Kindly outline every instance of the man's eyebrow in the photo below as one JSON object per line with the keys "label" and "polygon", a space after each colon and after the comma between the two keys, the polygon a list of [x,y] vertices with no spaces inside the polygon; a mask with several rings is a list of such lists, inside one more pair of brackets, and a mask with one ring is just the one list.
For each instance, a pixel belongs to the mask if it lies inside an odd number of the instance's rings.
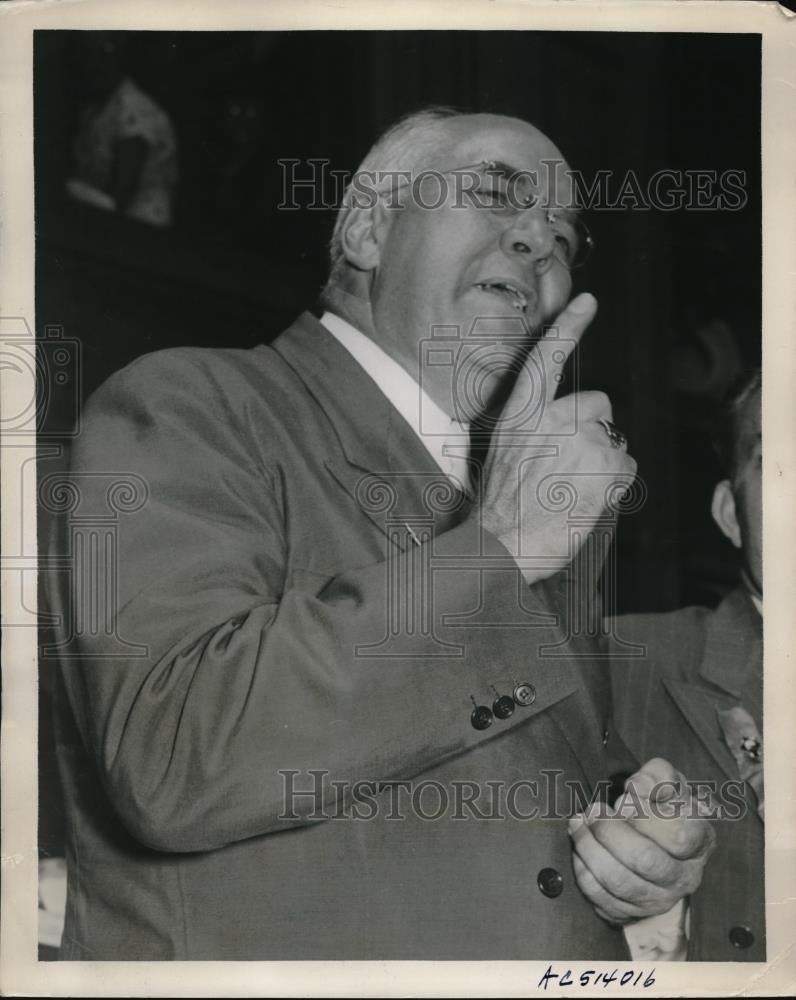
{"label": "man's eyebrow", "polygon": [[[514,177],[529,177],[537,184],[539,177],[538,171],[514,166],[503,161],[493,160],[486,160],[487,168],[487,173],[494,173],[508,180]],[[558,205],[553,198],[553,204],[549,207],[553,208],[567,221],[572,221],[581,213],[578,205]]]}
{"label": "man's eyebrow", "polygon": [[527,176],[537,180],[538,176],[537,171],[520,168],[511,165],[505,162],[491,159],[483,161],[487,166],[487,172],[492,173],[496,173],[507,178],[518,176]]}

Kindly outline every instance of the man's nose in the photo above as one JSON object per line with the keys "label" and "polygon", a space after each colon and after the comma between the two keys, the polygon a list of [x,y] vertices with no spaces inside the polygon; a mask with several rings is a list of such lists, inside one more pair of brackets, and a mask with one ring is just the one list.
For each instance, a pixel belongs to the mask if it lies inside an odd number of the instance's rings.
{"label": "man's nose", "polygon": [[501,245],[506,255],[523,257],[535,263],[543,263],[552,258],[555,248],[555,236],[547,220],[546,214],[539,210],[527,209],[520,213],[512,224],[501,236]]}

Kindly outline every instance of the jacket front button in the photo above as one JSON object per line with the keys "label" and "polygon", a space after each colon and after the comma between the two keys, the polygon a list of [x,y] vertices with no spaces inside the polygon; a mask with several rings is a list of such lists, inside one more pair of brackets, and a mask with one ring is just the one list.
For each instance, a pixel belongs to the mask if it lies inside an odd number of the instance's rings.
{"label": "jacket front button", "polygon": [[471,724],[477,730],[484,730],[491,726],[493,719],[493,712],[486,706],[480,706],[476,706],[471,714]]}
{"label": "jacket front button", "polygon": [[518,683],[515,687],[513,693],[514,700],[519,707],[528,707],[536,700],[536,691],[533,684],[527,683]]}
{"label": "jacket front button", "polygon": [[730,942],[736,949],[745,949],[750,947],[755,942],[754,934],[748,926],[738,925],[731,928],[729,935]]}
{"label": "jacket front button", "polygon": [[563,877],[560,872],[553,868],[544,868],[538,873],[537,880],[538,887],[542,894],[549,898],[554,898],[562,894],[564,882]]}

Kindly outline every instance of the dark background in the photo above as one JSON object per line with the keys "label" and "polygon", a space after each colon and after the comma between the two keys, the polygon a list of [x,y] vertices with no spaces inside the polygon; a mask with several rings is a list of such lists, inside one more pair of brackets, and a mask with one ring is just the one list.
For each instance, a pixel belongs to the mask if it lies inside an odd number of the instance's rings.
{"label": "dark background", "polygon": [[[379,132],[399,116],[431,103],[517,115],[546,131],[586,179],[607,168],[620,180],[631,168],[644,180],[658,170],[745,170],[748,202],[741,211],[591,211],[586,218],[598,246],[587,268],[576,274],[576,289],[595,293],[601,308],[579,351],[580,387],[605,389],[613,400],[616,423],[627,432],[650,496],[645,507],[619,524],[617,611],[661,610],[692,602],[714,603],[736,580],[734,554],[709,517],[710,496],[719,472],[706,432],[717,400],[740,366],[759,364],[761,347],[760,120],[760,38],[754,35],[545,32],[441,32],[125,33],[129,74],[169,113],[179,140],[180,177],[174,227],[162,230],[73,201],[64,191],[78,115],[87,100],[89,84],[79,31],[35,32],[36,322],[39,336],[53,325],[80,344],[81,398],[137,355],[173,345],[248,346],[271,339],[303,309],[314,305],[325,276],[325,249],[334,219],[332,211],[279,211],[283,177],[277,158],[328,158],[332,169],[354,170]],[[56,434],[72,421],[69,394],[55,394],[43,427]],[[57,849],[58,834],[42,826],[44,849]],[[724,323],[719,340],[706,336],[707,327]]]}

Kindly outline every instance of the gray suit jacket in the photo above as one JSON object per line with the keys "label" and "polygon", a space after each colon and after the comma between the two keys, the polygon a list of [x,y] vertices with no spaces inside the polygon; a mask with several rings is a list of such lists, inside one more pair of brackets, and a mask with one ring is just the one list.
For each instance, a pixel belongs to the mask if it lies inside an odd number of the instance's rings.
{"label": "gray suit jacket", "polygon": [[[740,705],[748,711],[762,734],[762,620],[746,593],[738,589],[727,596],[715,611],[695,606],[667,614],[626,616],[616,619],[611,663],[615,723],[630,749],[643,761],[657,755],[669,760],[690,781],[714,782],[718,788],[728,780],[739,781],[739,768],[725,742],[716,711]],[[706,868],[701,887],[691,899],[691,930],[688,959],[703,961],[765,961],[764,827],[753,791],[746,786],[739,796],[729,789],[728,816],[742,812],[741,818],[716,820],[717,847]],[[628,643],[646,646],[646,655],[637,659],[627,657]]]}
{"label": "gray suit jacket", "polygon": [[[609,690],[588,659],[592,645],[567,634],[558,612],[561,580],[527,589],[501,543],[481,530],[414,434],[339,344],[307,313],[271,347],[237,350],[175,350],[144,357],[110,379],[91,399],[74,453],[72,475],[79,503],[61,523],[58,548],[90,562],[91,574],[75,569],[71,602],[67,582],[50,597],[65,621],[60,641],[59,756],[69,809],[69,890],[62,957],[70,959],[626,959],[623,934],[597,918],[573,881],[566,780],[586,790],[627,761],[611,733],[604,694]],[[511,693],[518,681],[533,684],[536,699],[482,731],[471,725],[472,707]],[[95,556],[111,535],[103,517],[112,494],[108,478],[133,477],[144,497],[117,516],[108,558]],[[332,783],[375,782],[356,819],[320,818],[351,808],[351,796]],[[469,788],[482,818],[464,805],[455,817],[456,789]],[[317,795],[284,800],[289,784]],[[79,598],[97,581],[86,609]],[[505,792],[517,781],[512,809]],[[434,820],[445,795],[449,811]]]}

